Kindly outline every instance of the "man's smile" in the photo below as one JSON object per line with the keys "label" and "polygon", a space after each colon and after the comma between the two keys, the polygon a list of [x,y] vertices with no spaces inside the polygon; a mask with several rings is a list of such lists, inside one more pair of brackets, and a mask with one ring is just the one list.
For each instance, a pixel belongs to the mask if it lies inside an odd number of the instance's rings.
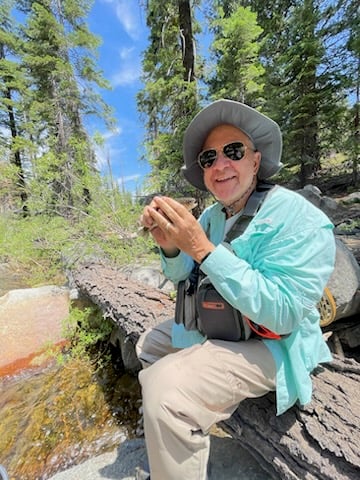
{"label": "man's smile", "polygon": [[231,176],[230,176],[223,178],[219,178],[214,181],[221,183],[234,179],[237,176],[233,175]]}

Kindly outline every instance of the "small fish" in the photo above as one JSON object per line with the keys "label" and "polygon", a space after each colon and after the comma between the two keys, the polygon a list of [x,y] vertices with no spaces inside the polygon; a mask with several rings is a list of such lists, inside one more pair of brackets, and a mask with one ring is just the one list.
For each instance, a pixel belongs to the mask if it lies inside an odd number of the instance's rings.
{"label": "small fish", "polygon": [[[174,201],[175,200],[184,206],[188,211],[192,211],[197,205],[197,203],[195,199],[191,197],[181,197],[179,198],[174,198]],[[144,226],[140,227],[139,232],[140,235],[146,235],[153,229],[157,227],[157,223],[155,223],[149,228]]]}

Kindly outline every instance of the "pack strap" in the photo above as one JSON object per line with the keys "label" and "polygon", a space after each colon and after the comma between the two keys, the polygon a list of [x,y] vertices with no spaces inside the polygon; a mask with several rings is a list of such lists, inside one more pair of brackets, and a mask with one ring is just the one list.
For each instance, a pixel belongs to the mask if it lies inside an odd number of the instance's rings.
{"label": "pack strap", "polygon": [[[259,210],[269,191],[275,186],[273,183],[265,182],[259,182],[257,185],[256,190],[253,191],[248,200],[243,213],[236,221],[225,237],[224,242],[225,244],[229,244],[235,238],[243,234],[251,220]],[[192,295],[195,293],[200,271],[200,265],[196,262],[194,262],[194,266],[188,278],[188,285],[186,291],[186,295]]]}
{"label": "pack strap", "polygon": [[252,332],[261,337],[264,338],[275,340],[279,340],[287,336],[287,335],[283,336],[276,333],[272,331],[263,325],[257,324],[253,322],[247,317],[243,315],[242,318],[246,321],[250,328]]}
{"label": "pack strap", "polygon": [[271,183],[262,182],[257,185],[256,190],[253,191],[248,200],[245,207],[243,212],[236,221],[225,237],[224,242],[229,243],[236,238],[243,234],[252,219],[260,209],[266,197],[269,192],[275,185]]}

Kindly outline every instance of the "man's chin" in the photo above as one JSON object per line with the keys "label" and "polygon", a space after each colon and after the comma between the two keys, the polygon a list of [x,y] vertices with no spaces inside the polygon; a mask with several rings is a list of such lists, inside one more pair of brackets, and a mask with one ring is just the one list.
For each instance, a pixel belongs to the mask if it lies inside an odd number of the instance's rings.
{"label": "man's chin", "polygon": [[235,202],[237,201],[237,198],[232,198],[226,197],[219,195],[214,195],[217,201],[219,202],[226,207],[230,206]]}

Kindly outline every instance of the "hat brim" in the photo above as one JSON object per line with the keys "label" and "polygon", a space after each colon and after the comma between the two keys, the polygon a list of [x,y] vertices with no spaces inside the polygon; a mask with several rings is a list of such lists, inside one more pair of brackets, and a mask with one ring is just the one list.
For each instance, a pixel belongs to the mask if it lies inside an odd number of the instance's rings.
{"label": "hat brim", "polygon": [[197,157],[210,131],[220,124],[230,124],[238,128],[246,134],[252,141],[256,149],[261,152],[261,161],[258,176],[259,179],[264,180],[269,178],[279,171],[281,167],[282,137],[280,129],[277,123],[256,110],[244,104],[230,100],[223,99],[214,102],[199,112],[190,123],[185,132],[183,142],[183,152],[185,165],[182,169],[184,176],[192,185],[201,190],[207,190],[203,180],[203,172],[197,162]]}

